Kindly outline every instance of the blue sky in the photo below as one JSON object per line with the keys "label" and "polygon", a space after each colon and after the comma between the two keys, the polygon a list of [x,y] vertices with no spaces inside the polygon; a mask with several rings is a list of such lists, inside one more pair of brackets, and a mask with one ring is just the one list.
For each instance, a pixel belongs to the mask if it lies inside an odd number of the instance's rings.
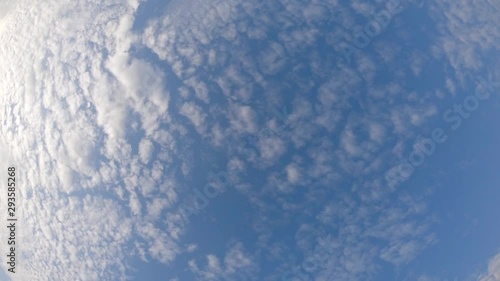
{"label": "blue sky", "polygon": [[[0,280],[257,280],[272,281],[341,280],[500,281],[499,173],[500,137],[496,121],[500,118],[499,6],[494,0],[423,1],[381,0],[331,1],[239,0],[199,1],[113,0],[103,3],[84,0],[39,2],[0,0],[0,121],[1,170],[12,164],[19,170],[17,273],[8,273],[4,257]],[[6,197],[0,197],[0,211],[6,208]],[[6,241],[7,232],[0,230],[0,241]]]}

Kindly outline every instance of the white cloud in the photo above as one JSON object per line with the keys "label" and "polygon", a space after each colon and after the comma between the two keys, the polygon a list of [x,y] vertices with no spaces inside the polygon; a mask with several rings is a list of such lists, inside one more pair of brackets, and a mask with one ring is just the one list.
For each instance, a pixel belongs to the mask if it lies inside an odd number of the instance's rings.
{"label": "white cloud", "polygon": [[150,140],[146,139],[142,139],[139,145],[139,154],[141,158],[141,160],[144,164],[148,164],[150,162],[154,147],[153,148],[153,144]]}
{"label": "white cloud", "polygon": [[488,264],[488,268],[487,271],[478,277],[478,281],[496,281],[500,280],[500,253],[492,258],[491,259]]}
{"label": "white cloud", "polygon": [[299,182],[301,176],[299,168],[298,169],[297,165],[291,164],[286,167],[287,178],[290,183],[295,184]]}
{"label": "white cloud", "polygon": [[[163,175],[163,161],[173,161],[177,154],[177,139],[182,132],[182,126],[168,122],[169,95],[164,86],[164,76],[158,68],[143,60],[130,57],[129,48],[138,41],[131,30],[138,1],[114,1],[103,3],[82,0],[70,2],[44,1],[40,2],[18,1],[14,12],[3,15],[0,21],[0,35],[2,43],[10,40],[9,44],[0,44],[0,75],[4,77],[0,86],[0,102],[3,106],[0,117],[5,123],[0,129],[8,151],[0,151],[19,171],[19,217],[23,231],[18,233],[19,244],[18,253],[23,262],[19,266],[18,280],[124,280],[128,273],[133,248],[144,259],[155,259],[164,263],[170,263],[179,252],[178,241],[182,228],[167,232],[159,228],[164,222],[158,220],[159,216],[177,201],[176,181]],[[155,221],[158,225],[138,234],[135,230],[137,225]],[[161,153],[153,153],[157,147]],[[13,3],[2,1],[1,5]]]}
{"label": "white cloud", "polygon": [[[500,20],[497,16],[498,6],[496,0],[485,0],[473,2],[464,0],[456,1],[443,1],[432,2],[430,8],[431,16],[440,22],[439,27],[440,36],[433,47],[433,51],[435,58],[443,54],[449,62],[460,79],[465,70],[474,71],[478,71],[486,66],[483,59],[479,56],[485,51],[492,50],[496,48],[500,39],[500,33],[496,27],[500,24]],[[444,16],[447,19],[443,21],[439,20]]]}
{"label": "white cloud", "polygon": [[206,129],[205,128],[205,124],[206,114],[204,114],[200,107],[193,102],[186,102],[181,106],[180,111],[180,113],[188,118],[192,123],[195,127],[199,134],[204,134]]}
{"label": "white cloud", "polygon": [[189,261],[188,266],[189,264],[190,270],[199,278],[196,280],[235,280],[243,278],[248,279],[254,279],[255,274],[258,270],[258,267],[253,257],[246,252],[241,242],[236,242],[228,249],[222,262],[217,256],[212,254],[206,255],[206,265],[204,269],[201,269],[194,260]]}
{"label": "white cloud", "polygon": [[[333,53],[334,41],[352,31],[359,15],[371,16],[377,10],[374,4],[351,0],[350,8],[340,11],[335,1],[318,1],[295,3],[289,1],[245,2],[237,0],[219,1],[172,1],[165,15],[148,22],[142,35],[131,31],[139,1],[115,1],[100,3],[82,0],[62,3],[48,0],[44,2],[19,1],[15,14],[0,14],[0,40],[9,43],[0,45],[1,104],[7,105],[0,114],[3,125],[0,130],[12,159],[22,171],[23,217],[27,222],[22,254],[26,261],[23,280],[32,280],[35,272],[42,280],[57,275],[66,280],[124,280],[129,247],[143,259],[170,263],[182,249],[178,244],[185,227],[178,212],[171,210],[180,196],[174,174],[178,166],[183,176],[192,176],[192,156],[181,153],[189,144],[190,123],[205,140],[229,153],[239,152],[245,137],[276,127],[273,117],[260,118],[262,114],[251,102],[280,107],[288,100],[293,101],[286,127],[279,133],[258,136],[256,153],[249,156],[233,155],[228,167],[238,175],[253,169],[266,174],[262,186],[239,188],[265,216],[253,226],[260,238],[258,251],[265,251],[270,244],[269,211],[279,211],[286,223],[304,213],[338,232],[343,249],[330,263],[329,269],[319,273],[316,280],[326,280],[333,274],[345,280],[364,279],[377,269],[377,257],[396,264],[410,261],[432,240],[427,229],[418,227],[423,214],[410,212],[403,208],[391,209],[384,196],[388,193],[377,179],[392,148],[382,146],[387,141],[403,150],[415,129],[425,125],[437,112],[432,95],[407,92],[407,75],[399,73],[392,82],[376,84],[378,60],[390,63],[408,55],[391,43],[374,44],[376,57],[363,53],[353,66],[338,66]],[[443,1],[432,3],[430,15],[439,19],[444,12],[447,22],[438,25],[441,38],[433,45],[435,59],[445,57],[457,73],[443,85],[455,91],[461,84],[459,72],[484,66],[477,54],[485,50],[494,50],[499,36],[495,29],[496,14],[489,12],[492,2]],[[257,268],[253,255],[237,243],[222,256],[208,255],[205,268],[189,261],[190,269],[200,278],[251,279]],[[278,195],[271,205],[261,198],[285,191],[294,194],[290,184],[303,184],[301,200]],[[135,51],[145,47],[162,59],[158,64],[132,56],[132,46]],[[422,75],[425,57],[418,51],[408,56],[419,60],[410,66],[414,76]],[[167,81],[180,81],[180,95],[169,94]],[[332,54],[326,54],[315,45],[320,37]],[[326,202],[325,193],[339,190],[339,197]],[[110,248],[106,256],[99,260],[98,245]],[[255,60],[255,50],[249,47],[248,37],[261,47]],[[182,114],[189,122],[179,123],[171,117]],[[169,65],[174,73],[163,74],[164,65]],[[105,241],[95,240],[95,232],[100,232]],[[280,252],[285,248],[275,244],[270,249]],[[380,245],[374,244],[367,236],[382,240]],[[274,41],[266,43],[272,29]],[[46,249],[57,247],[57,256]],[[63,210],[71,216],[66,218],[57,210]],[[140,227],[139,239],[132,231]],[[302,62],[295,57],[298,53],[304,55]],[[279,162],[287,156],[295,161]],[[473,19],[481,24],[464,24]],[[301,160],[313,163],[303,167]],[[370,219],[368,213],[382,217]],[[28,239],[35,232],[36,239]]]}

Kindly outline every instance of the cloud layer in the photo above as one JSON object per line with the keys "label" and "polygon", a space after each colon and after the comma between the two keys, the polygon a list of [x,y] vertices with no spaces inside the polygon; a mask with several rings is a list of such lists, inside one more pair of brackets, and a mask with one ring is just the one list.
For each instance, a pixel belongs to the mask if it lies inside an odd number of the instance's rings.
{"label": "cloud layer", "polygon": [[[182,271],[189,272],[194,280],[281,280],[284,274],[313,254],[320,240],[330,235],[334,250],[321,269],[303,273],[315,280],[370,280],[388,266],[397,269],[413,261],[423,250],[439,241],[432,229],[435,221],[429,209],[427,187],[420,193],[388,185],[383,174],[412,149],[421,132],[426,132],[456,93],[475,89],[471,82],[479,71],[492,80],[499,77],[497,58],[481,59],[495,50],[499,40],[497,7],[493,1],[440,1],[418,5],[401,2],[408,9],[394,17],[386,31],[364,48],[355,52],[351,64],[346,64],[338,45],[349,39],[388,3],[355,1],[342,5],[336,1],[173,1],[160,16],[147,19],[143,27],[136,26],[142,2],[113,0],[104,3],[82,0],[7,3],[10,11],[0,15],[0,65],[1,143],[0,154],[19,169],[20,271],[15,280],[126,280],[134,271],[132,259],[172,265],[185,257]],[[184,240],[186,233],[198,227],[185,221],[183,204],[192,202],[192,189],[206,185],[210,172],[228,172],[228,196],[241,196],[250,208],[240,235],[251,233],[251,240],[234,236],[206,251],[196,242]],[[412,25],[408,19],[412,12],[425,14],[426,22]],[[486,280],[496,274],[493,260]],[[226,203],[219,195],[210,206]],[[207,207],[199,217],[211,217]],[[423,33],[429,40],[420,42]]]}

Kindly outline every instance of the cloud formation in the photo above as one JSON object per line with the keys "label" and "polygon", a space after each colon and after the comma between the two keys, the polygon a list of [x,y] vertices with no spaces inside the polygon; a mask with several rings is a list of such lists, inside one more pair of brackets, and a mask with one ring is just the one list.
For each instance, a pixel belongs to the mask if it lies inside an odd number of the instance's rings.
{"label": "cloud formation", "polygon": [[[18,280],[125,280],[133,270],[129,260],[137,256],[144,262],[176,263],[181,255],[188,254],[186,268],[198,280],[278,280],[293,265],[301,264],[301,257],[311,256],[320,238],[330,234],[335,248],[322,269],[307,273],[313,280],[369,280],[387,265],[397,269],[411,262],[425,249],[437,242],[425,196],[387,186],[383,173],[413,148],[413,141],[438,116],[441,101],[448,101],[458,92],[468,89],[468,80],[476,70],[488,71],[490,77],[498,77],[494,58],[488,63],[479,56],[494,51],[499,40],[497,9],[493,1],[439,1],[408,9],[422,9],[436,30],[425,24],[410,27],[403,12],[393,17],[387,35],[377,37],[347,65],[335,48],[387,4],[383,1],[352,1],[344,6],[334,1],[172,1],[161,16],[148,19],[143,29],[135,26],[141,2],[112,0],[102,4],[85,0],[60,2],[47,0],[35,4],[25,1],[10,3],[0,19],[0,44],[1,105],[1,153],[20,169],[20,255],[24,261]],[[184,243],[184,234],[197,225],[189,225],[183,217],[181,206],[194,188],[203,187],[208,172],[227,171],[231,179],[227,194],[242,196],[252,210],[242,231],[254,236],[246,242],[231,236],[231,242],[214,245],[219,251],[201,249],[198,242]],[[447,78],[426,84],[430,61],[437,61],[437,71]],[[429,32],[432,41],[418,45],[420,31]],[[493,261],[488,276],[495,276],[495,265]]]}

